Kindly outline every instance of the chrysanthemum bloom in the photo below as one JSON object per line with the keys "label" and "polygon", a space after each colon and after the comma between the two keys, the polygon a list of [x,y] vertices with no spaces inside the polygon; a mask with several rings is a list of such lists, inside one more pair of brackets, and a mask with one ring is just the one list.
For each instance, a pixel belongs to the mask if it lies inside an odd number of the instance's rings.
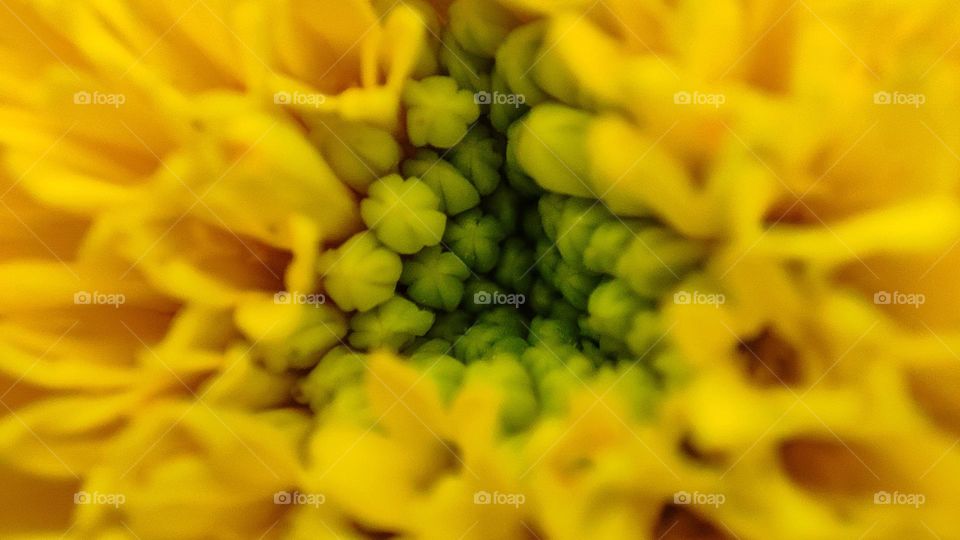
{"label": "chrysanthemum bloom", "polygon": [[959,12],[947,1],[680,2],[497,0],[416,1],[54,2],[7,0],[0,11],[5,78],[0,86],[0,256],[0,404],[1,529],[3,537],[154,538],[849,538],[960,537],[957,524],[960,412],[960,322],[957,318],[960,231]]}

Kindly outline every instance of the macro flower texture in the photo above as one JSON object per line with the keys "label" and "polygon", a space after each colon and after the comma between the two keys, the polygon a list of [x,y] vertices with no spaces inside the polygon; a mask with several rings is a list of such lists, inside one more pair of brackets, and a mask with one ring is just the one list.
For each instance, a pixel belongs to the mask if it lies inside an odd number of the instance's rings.
{"label": "macro flower texture", "polygon": [[0,0],[0,539],[745,539],[960,539],[960,8],[942,0]]}

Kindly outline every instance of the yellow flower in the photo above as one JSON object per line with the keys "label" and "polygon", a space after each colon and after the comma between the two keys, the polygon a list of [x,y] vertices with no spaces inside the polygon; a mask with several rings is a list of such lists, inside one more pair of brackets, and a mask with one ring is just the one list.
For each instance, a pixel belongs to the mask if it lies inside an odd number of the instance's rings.
{"label": "yellow flower", "polygon": [[[946,0],[675,1],[405,0],[91,1],[0,0],[0,284],[0,536],[15,538],[355,538],[392,535],[417,538],[825,538],[957,536],[958,421],[960,262],[960,60],[955,49],[960,13]],[[449,313],[434,314],[407,289],[412,274],[437,295],[460,299]],[[432,198],[436,165],[467,187]],[[470,259],[455,281],[438,262],[448,252]],[[439,256],[411,259],[426,244]],[[367,350],[382,342],[398,351]]]}

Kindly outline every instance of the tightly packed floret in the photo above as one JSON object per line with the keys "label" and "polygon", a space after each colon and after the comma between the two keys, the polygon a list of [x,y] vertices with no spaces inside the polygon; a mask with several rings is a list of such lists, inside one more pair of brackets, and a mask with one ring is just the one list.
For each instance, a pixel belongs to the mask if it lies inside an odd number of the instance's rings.
{"label": "tightly packed floret", "polygon": [[[585,118],[563,107],[540,107],[532,120],[524,108],[506,125],[500,125],[494,105],[483,105],[484,117],[474,115],[470,93],[486,82],[469,78],[469,70],[449,68],[453,77],[434,77],[410,84],[406,93],[409,140],[419,148],[399,165],[404,177],[390,174],[371,183],[360,210],[370,232],[361,233],[320,260],[331,298],[345,311],[359,310],[350,320],[347,344],[327,366],[322,361],[302,386],[302,399],[314,406],[328,403],[335,389],[320,382],[344,378],[343,358],[384,349],[396,351],[425,368],[447,400],[465,383],[478,377],[504,390],[501,426],[507,433],[524,429],[541,414],[563,413],[570,393],[603,371],[642,373],[625,378],[637,384],[632,394],[639,410],[646,411],[668,373],[651,361],[663,330],[656,311],[658,299],[703,258],[705,246],[682,238],[651,218],[620,219],[596,198],[557,193],[551,190],[590,194],[579,173],[552,155],[533,164],[517,159],[518,153],[545,152],[544,148],[524,149],[533,133],[576,158]],[[362,259],[378,264],[377,271],[362,271]],[[546,174],[556,185],[539,181]]]}

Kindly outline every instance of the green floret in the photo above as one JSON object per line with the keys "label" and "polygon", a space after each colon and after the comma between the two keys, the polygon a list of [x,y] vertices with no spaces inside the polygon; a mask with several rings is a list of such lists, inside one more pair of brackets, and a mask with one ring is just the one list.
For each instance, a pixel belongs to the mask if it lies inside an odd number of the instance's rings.
{"label": "green floret", "polygon": [[538,61],[541,54],[541,47],[547,24],[543,21],[526,25],[512,32],[497,51],[496,58],[497,72],[502,76],[507,92],[523,96],[523,100],[526,105],[531,107],[545,100],[547,96],[536,83],[530,72],[530,66],[535,65]]}
{"label": "green floret", "polygon": [[592,362],[583,355],[576,355],[565,360],[565,366],[550,370],[538,380],[537,388],[541,401],[541,406],[544,413],[554,415],[561,415],[567,412],[571,394],[577,391],[581,391],[586,383],[591,377],[593,370]]}
{"label": "green floret", "polygon": [[[517,232],[522,213],[525,208],[525,203],[516,191],[505,185],[501,185],[491,194],[484,199],[482,208],[484,212],[496,217],[503,227],[505,233],[511,235]],[[525,212],[524,217],[530,215],[539,221],[535,212]]]}
{"label": "green floret", "polygon": [[551,306],[548,316],[554,319],[565,321],[573,323],[578,321],[582,311],[570,303],[565,298],[561,297],[551,305]]}
{"label": "green floret", "polygon": [[563,347],[575,345],[579,337],[579,333],[576,324],[570,321],[541,317],[535,317],[531,322],[529,333],[529,341],[531,345],[545,344],[551,347]]}
{"label": "green floret", "polygon": [[516,145],[513,151],[522,170],[544,189],[558,193],[583,197],[595,197],[589,182],[590,162],[587,139],[593,116],[583,111],[553,103],[545,103],[533,109],[527,116],[517,121],[521,127],[515,131],[511,129],[507,134]]}
{"label": "green floret", "polygon": [[499,341],[508,337],[519,337],[513,336],[505,335],[505,327],[496,324],[484,323],[480,323],[472,326],[468,329],[461,339],[454,344],[454,349],[456,356],[465,362],[469,363],[487,357],[491,352],[495,344]]}
{"label": "green floret", "polygon": [[347,328],[346,317],[331,306],[319,306],[315,308],[302,309],[303,317],[295,331],[281,340],[273,340],[266,337],[257,342],[255,348],[262,357],[266,367],[273,372],[281,372],[294,369],[299,370],[313,367],[327,351],[339,343]]}
{"label": "green floret", "polygon": [[350,345],[361,350],[370,350],[382,347],[397,351],[401,350],[415,338],[425,335],[434,322],[434,315],[429,311],[420,309],[412,302],[400,296],[395,296],[372,311],[356,315],[351,319],[350,326],[352,331],[348,338]]}
{"label": "green floret", "polygon": [[541,278],[536,278],[531,285],[528,301],[535,312],[541,315],[549,315],[553,304],[560,296],[558,292],[548,282]]}
{"label": "green floret", "polygon": [[403,100],[407,108],[407,131],[411,143],[419,147],[430,145],[439,148],[451,148],[464,138],[470,125],[478,119],[480,112],[474,93],[469,90],[459,90],[456,82],[453,78],[441,76],[432,76],[419,81],[409,81],[403,93]]}
{"label": "green floret", "polygon": [[511,335],[526,335],[528,324],[522,312],[514,307],[510,306],[499,306],[482,313],[477,317],[477,322],[496,325],[504,328],[504,332]]}
{"label": "green floret", "polygon": [[603,222],[594,230],[583,253],[584,266],[590,270],[598,273],[613,274],[616,269],[618,261],[624,254],[640,228],[639,223],[634,220],[623,223],[617,220]]}
{"label": "green floret", "polygon": [[306,377],[302,379],[295,392],[295,396],[299,402],[307,404],[315,411],[321,411],[335,398],[338,393],[349,387],[359,386],[362,380],[365,367],[365,360],[363,355],[341,345],[329,351]]}
{"label": "green floret", "polygon": [[651,419],[656,411],[656,406],[663,394],[663,386],[657,379],[656,375],[647,364],[638,364],[637,360],[620,360],[614,365],[606,365],[596,376],[599,386],[616,385],[619,396],[624,399],[629,408],[636,417],[641,420]]}
{"label": "green floret", "polygon": [[702,244],[685,239],[659,227],[647,227],[640,231],[617,262],[614,274],[628,283],[634,291],[644,297],[657,298],[661,296],[678,281],[680,277],[694,268],[705,255],[705,249]]}
{"label": "green floret", "polygon": [[418,177],[432,189],[439,199],[441,210],[452,216],[474,207],[480,204],[480,195],[471,183],[460,172],[456,167],[441,158],[435,152],[428,150],[420,150],[413,158],[405,161],[402,167],[403,174],[409,177]]}
{"label": "green floret", "polygon": [[533,280],[534,264],[532,248],[521,239],[515,237],[509,239],[504,243],[499,261],[494,274],[496,281],[508,289],[518,293],[524,293],[528,292]]}
{"label": "green floret", "polygon": [[560,254],[553,243],[548,238],[544,237],[539,240],[535,248],[535,264],[540,275],[551,285],[555,285],[555,271],[557,266],[561,260]]}
{"label": "green floret", "polygon": [[311,139],[318,144],[324,157],[337,174],[337,177],[345,182],[357,192],[365,193],[369,185],[379,177],[394,171],[400,160],[401,152],[400,146],[389,132],[376,128],[352,122],[339,122],[331,120],[311,132]]}
{"label": "green floret", "polygon": [[448,341],[444,339],[423,337],[414,341],[414,343],[404,350],[404,354],[409,355],[411,360],[415,360],[423,358],[435,358],[447,354],[452,351],[452,344]]}
{"label": "green floret", "polygon": [[503,307],[490,311],[484,312],[478,319],[477,323],[470,327],[454,345],[454,350],[457,357],[466,362],[471,362],[497,354],[511,354],[519,358],[528,346],[523,336],[526,334],[526,323],[517,310],[509,307]]}
{"label": "green floret", "polygon": [[506,236],[502,226],[494,216],[486,215],[475,209],[462,214],[450,223],[443,238],[446,245],[455,253],[473,270],[481,273],[489,271],[496,265],[499,257],[500,249],[499,244]]}
{"label": "green floret", "polygon": [[[438,315],[436,321],[426,336],[432,338],[439,338],[452,343],[462,336],[473,323],[473,315],[462,309],[448,313],[442,313]],[[469,299],[466,304],[470,304]]]}
{"label": "green floret", "polygon": [[507,10],[501,9],[500,6],[487,0],[457,0],[449,6],[449,29],[463,48],[474,54],[485,57],[492,58],[500,45],[518,23]]}
{"label": "green floret", "polygon": [[602,224],[617,220],[597,201],[580,198],[568,197],[563,203],[559,218],[556,224],[556,243],[561,256],[572,265],[580,267],[584,266],[584,253],[596,229]]}
{"label": "green floret", "polygon": [[526,94],[513,94],[499,67],[494,69],[491,79],[491,98],[495,95],[506,95],[510,99],[499,99],[489,104],[489,119],[492,126],[500,133],[506,133],[513,123],[529,111]]}
{"label": "green floret", "polygon": [[462,384],[466,371],[465,365],[447,354],[431,355],[422,354],[411,358],[412,364],[424,371],[435,383],[443,403],[448,404],[452,402]]}
{"label": "green floret", "polygon": [[550,241],[556,242],[558,237],[558,230],[563,213],[565,203],[568,198],[559,194],[551,193],[547,193],[539,199],[537,207],[541,218],[541,222],[544,233]]}
{"label": "green floret", "polygon": [[379,180],[370,186],[368,198],[361,201],[361,216],[366,224],[383,244],[400,254],[412,254],[427,246],[437,245],[442,238],[447,218],[439,209],[439,199],[427,185],[417,178],[404,179],[398,175],[390,175]]}
{"label": "green floret", "polygon": [[419,304],[431,308],[452,311],[459,305],[464,291],[464,282],[470,275],[470,269],[453,253],[443,251],[438,245],[423,250],[405,263],[400,281],[407,286],[407,295]]}
{"label": "green floret", "polygon": [[469,89],[475,92],[490,90],[490,60],[465,51],[450,31],[444,32],[440,54],[441,62],[449,74],[457,83],[460,88]]}
{"label": "green floret", "polygon": [[542,193],[543,191],[537,184],[523,169],[520,164],[517,154],[517,149],[520,137],[520,133],[524,128],[522,121],[517,121],[512,123],[506,131],[507,135],[507,141],[504,159],[504,165],[505,175],[510,186],[522,194],[534,196]]}
{"label": "green floret", "polygon": [[539,413],[539,407],[532,381],[521,363],[513,355],[493,355],[490,360],[474,362],[467,369],[466,378],[467,382],[478,379],[503,389],[504,400],[500,410],[500,420],[505,433],[515,433],[526,428],[532,423]]}
{"label": "green floret", "polygon": [[465,135],[462,141],[450,151],[450,160],[474,185],[481,195],[488,195],[496,189],[500,182],[499,169],[503,163],[503,150],[500,143],[491,136],[489,129],[482,125],[477,125]]}
{"label": "green floret", "polygon": [[340,247],[326,252],[318,259],[318,269],[323,280],[326,291],[341,310],[348,311],[357,310],[366,311],[391,298],[402,271],[402,264],[398,255],[382,246],[371,232],[363,232],[352,237]]}
{"label": "green floret", "polygon": [[553,284],[567,301],[579,310],[586,309],[589,296],[597,285],[599,281],[599,276],[584,269],[579,269],[560,258],[554,269]]}
{"label": "green floret", "polygon": [[583,326],[586,331],[598,338],[601,348],[605,352],[619,352],[625,349],[624,341],[637,313],[648,306],[634,293],[626,283],[619,279],[615,279],[606,282],[595,288],[589,298],[588,305],[589,316],[583,320]]}

